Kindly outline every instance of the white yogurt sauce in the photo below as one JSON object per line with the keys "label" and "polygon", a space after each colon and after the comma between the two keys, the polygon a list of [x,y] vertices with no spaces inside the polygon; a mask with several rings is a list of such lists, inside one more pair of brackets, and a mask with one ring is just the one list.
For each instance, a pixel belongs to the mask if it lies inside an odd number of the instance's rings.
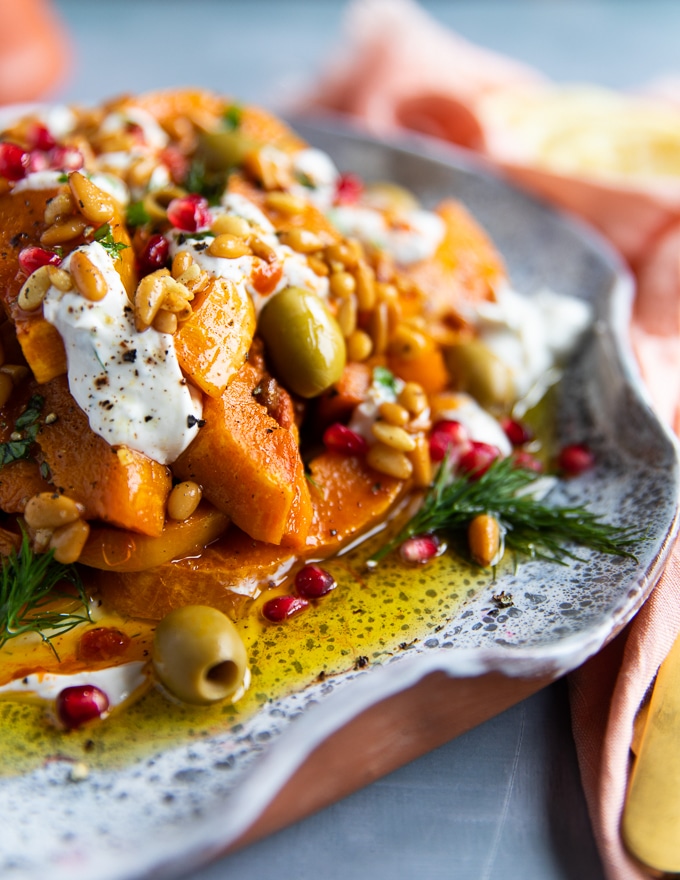
{"label": "white yogurt sauce", "polygon": [[58,170],[44,170],[30,173],[15,183],[12,192],[15,193],[29,190],[33,191],[38,190],[55,189],[62,185],[64,181],[64,171]]}
{"label": "white yogurt sauce", "polygon": [[[51,285],[43,303],[45,318],[59,331],[66,349],[70,390],[77,403],[86,414],[92,430],[113,446],[124,445],[164,464],[171,464],[196,436],[202,411],[200,399],[194,399],[180,369],[171,335],[159,333],[152,328],[140,333],[135,329],[131,305],[111,257],[98,242],[79,247],[105,276],[108,292],[100,302],[90,302],[76,292],[63,292]],[[68,271],[70,255],[61,266]]]}
{"label": "white yogurt sauce", "polygon": [[13,680],[0,687],[0,699],[4,698],[20,696],[42,702],[52,703],[61,691],[68,687],[89,685],[96,686],[105,693],[109,701],[109,707],[113,708],[128,700],[135,692],[148,682],[147,663],[140,661],[134,661],[128,663],[96,670],[89,670],[72,674],[59,674],[44,672],[33,673],[27,676]]}
{"label": "white yogurt sauce", "polygon": [[[323,211],[330,209],[334,201],[339,173],[331,158],[323,151],[311,147],[300,151],[293,156],[292,162],[294,182],[288,189],[292,194],[307,200]],[[303,185],[302,180],[310,185]]]}
{"label": "white yogurt sauce", "polygon": [[390,223],[382,212],[372,208],[360,206],[337,206],[328,212],[329,219],[344,236],[357,238],[365,243],[386,251],[401,265],[409,265],[432,257],[443,239],[445,232],[445,225],[442,219],[435,213],[418,209],[401,213],[395,222]]}
{"label": "white yogurt sauce", "polygon": [[168,143],[168,135],[151,114],[139,107],[129,107],[122,111],[115,111],[109,114],[103,121],[100,127],[100,133],[107,134],[114,134],[125,130],[130,123],[138,126],[141,130],[144,144],[156,150],[164,149]]}

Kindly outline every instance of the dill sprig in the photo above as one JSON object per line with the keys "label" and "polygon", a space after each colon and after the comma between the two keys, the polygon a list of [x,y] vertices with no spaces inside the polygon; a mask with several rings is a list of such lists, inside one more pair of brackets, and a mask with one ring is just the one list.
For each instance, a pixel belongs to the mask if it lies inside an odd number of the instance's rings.
{"label": "dill sprig", "polygon": [[121,252],[130,246],[126,244],[115,240],[110,224],[106,223],[95,230],[93,234],[93,240],[100,243],[114,260],[118,260],[122,259]]}
{"label": "dill sprig", "polygon": [[479,479],[471,479],[467,476],[457,476],[450,483],[447,462],[443,463],[420,508],[397,535],[371,557],[369,565],[374,566],[408,538],[417,535],[443,531],[452,532],[465,528],[475,516],[485,513],[495,516],[504,531],[505,546],[519,555],[564,564],[569,560],[579,558],[568,545],[577,544],[603,553],[635,558],[629,547],[641,536],[639,531],[609,524],[584,506],[551,506],[533,496],[530,489],[540,476],[536,472],[517,467],[511,459],[498,459]]}
{"label": "dill sprig", "polygon": [[[3,558],[0,573],[0,650],[11,639],[29,632],[37,633],[59,658],[51,640],[53,636],[67,632],[79,624],[91,621],[85,590],[75,566],[55,562],[53,551],[43,554],[37,554],[31,549],[28,537],[24,532],[19,550],[12,550],[9,555]],[[59,599],[77,601],[82,608],[74,611],[55,610],[54,601]]]}

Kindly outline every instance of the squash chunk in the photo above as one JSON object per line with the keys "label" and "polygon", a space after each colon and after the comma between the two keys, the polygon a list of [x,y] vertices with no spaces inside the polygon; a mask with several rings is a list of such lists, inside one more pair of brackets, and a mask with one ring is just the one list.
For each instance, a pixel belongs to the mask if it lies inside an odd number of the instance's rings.
{"label": "squash chunk", "polygon": [[210,397],[219,397],[244,363],[255,333],[255,315],[252,300],[244,288],[226,280],[215,278],[194,301],[191,318],[182,323],[174,338],[175,349],[181,368],[194,384]]}
{"label": "squash chunk", "polygon": [[255,399],[252,393],[258,383],[259,373],[250,363],[246,363],[220,398],[206,398],[203,414],[206,423],[192,443],[173,464],[173,472],[181,479],[190,479],[202,485],[205,498],[229,515],[233,522],[255,539],[279,545],[285,534],[298,487],[301,493],[308,492],[299,464],[299,451],[293,432],[279,425]]}
{"label": "squash chunk", "polygon": [[70,497],[84,505],[86,519],[100,519],[111,524],[148,535],[156,536],[162,533],[165,516],[165,503],[171,487],[171,478],[169,470],[141,453],[122,447],[114,448],[91,430],[86,416],[73,399],[65,377],[58,377],[38,389],[45,399],[44,412],[56,414],[56,421],[43,426],[37,438],[42,454],[50,469],[54,486]]}

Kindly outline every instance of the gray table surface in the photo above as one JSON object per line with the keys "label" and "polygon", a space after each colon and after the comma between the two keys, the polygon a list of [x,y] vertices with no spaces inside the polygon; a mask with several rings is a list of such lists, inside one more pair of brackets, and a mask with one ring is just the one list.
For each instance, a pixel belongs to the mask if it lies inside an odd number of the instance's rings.
{"label": "gray table surface", "polygon": [[[485,724],[304,821],[189,875],[196,880],[260,880],[370,878],[374,880],[501,880],[599,880],[604,876],[590,829],[571,734],[566,684],[559,682]],[[58,97],[85,102],[120,92],[187,84],[206,86],[276,108],[312,80],[341,38],[344,3],[333,0],[278,2],[274,0],[118,0],[114,3],[89,0],[58,0],[57,5],[71,31],[76,59],[72,76]],[[531,2],[527,1],[431,2],[423,4],[441,21],[468,38],[532,64],[559,81],[588,81],[626,89],[679,70],[680,5],[672,0],[610,0],[606,2]]]}

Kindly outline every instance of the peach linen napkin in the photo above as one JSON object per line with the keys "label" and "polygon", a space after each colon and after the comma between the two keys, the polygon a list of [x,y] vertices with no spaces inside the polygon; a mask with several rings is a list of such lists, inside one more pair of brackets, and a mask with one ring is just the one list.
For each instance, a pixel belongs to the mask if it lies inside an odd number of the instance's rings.
{"label": "peach linen napkin", "polygon": [[[629,184],[554,172],[522,160],[521,146],[511,124],[503,126],[486,113],[490,97],[549,89],[551,85],[533,69],[474,46],[441,27],[410,0],[355,0],[347,10],[346,45],[312,92],[299,102],[298,111],[350,114],[376,136],[389,136],[409,128],[478,151],[515,179],[556,204],[579,214],[603,232],[628,261],[639,282],[630,334],[643,376],[659,414],[678,432],[680,422],[680,184]],[[595,835],[607,876],[613,880],[639,880],[649,875],[627,855],[618,834],[629,769],[635,717],[658,670],[680,629],[680,545],[675,545],[660,582],[639,614],[617,638],[570,676],[573,727],[582,778]],[[663,100],[674,101],[680,94],[671,81],[663,84]]]}

